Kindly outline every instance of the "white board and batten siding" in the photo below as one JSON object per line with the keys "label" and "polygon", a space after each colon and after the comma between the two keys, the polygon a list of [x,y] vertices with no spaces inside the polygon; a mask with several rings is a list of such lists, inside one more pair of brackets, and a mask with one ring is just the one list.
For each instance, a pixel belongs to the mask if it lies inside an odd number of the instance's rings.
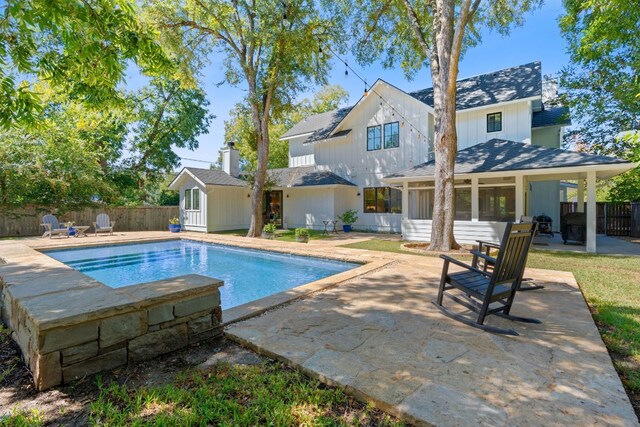
{"label": "white board and batten siding", "polygon": [[208,221],[207,232],[244,229],[249,227],[251,215],[251,204],[250,191],[247,187],[227,186],[213,186],[209,188],[207,195],[208,205]]}
{"label": "white board and batten siding", "polygon": [[282,210],[284,219],[289,228],[306,228],[320,230],[324,229],[323,220],[335,219],[334,187],[306,187],[304,188],[286,188],[282,191],[284,197]]}
{"label": "white board and batten siding", "polygon": [[[454,226],[454,235],[457,242],[461,243],[474,244],[477,240],[481,240],[495,242],[500,242],[506,228],[507,223],[503,222],[475,221],[455,221]],[[431,234],[432,220],[424,220],[404,219],[402,222],[402,231],[403,239],[414,241],[429,241]]]}
{"label": "white board and batten siding", "polygon": [[[180,218],[184,229],[188,231],[198,231],[207,232],[207,202],[206,187],[201,184],[190,176],[184,179],[184,181],[180,187]],[[190,190],[195,188],[199,189],[200,205],[198,210],[191,209],[186,211],[185,206],[185,190]]]}
{"label": "white board and batten siding", "polygon": [[[486,142],[494,138],[516,141],[530,144],[532,142],[531,123],[531,109],[529,101],[522,101],[505,104],[500,104],[493,106],[458,112],[456,116],[456,125],[458,140],[458,149],[461,150],[477,144]],[[494,113],[502,113],[502,130],[497,132],[487,132],[487,115]]]}

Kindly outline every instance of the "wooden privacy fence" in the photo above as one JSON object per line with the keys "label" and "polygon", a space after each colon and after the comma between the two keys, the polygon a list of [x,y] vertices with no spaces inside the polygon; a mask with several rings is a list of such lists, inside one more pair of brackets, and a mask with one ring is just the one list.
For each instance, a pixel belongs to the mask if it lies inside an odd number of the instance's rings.
{"label": "wooden privacy fence", "polygon": [[[597,233],[615,236],[627,236],[640,237],[640,203],[628,203],[596,202],[597,220],[596,219]],[[573,202],[561,202],[561,217],[568,212],[577,212],[577,203]],[[586,202],[585,204],[584,212],[586,212]]]}
{"label": "wooden privacy fence", "polygon": [[[99,213],[107,213],[112,221],[116,221],[115,232],[122,231],[150,231],[167,230],[169,219],[180,215],[178,206],[146,206],[142,207],[111,207],[89,208],[79,211],[65,213],[57,215],[59,222],[72,221],[77,225],[92,226],[87,232],[93,232],[93,223]],[[30,206],[7,214],[0,214],[0,237],[34,236],[41,235],[45,229],[41,226],[41,217],[49,212]]]}

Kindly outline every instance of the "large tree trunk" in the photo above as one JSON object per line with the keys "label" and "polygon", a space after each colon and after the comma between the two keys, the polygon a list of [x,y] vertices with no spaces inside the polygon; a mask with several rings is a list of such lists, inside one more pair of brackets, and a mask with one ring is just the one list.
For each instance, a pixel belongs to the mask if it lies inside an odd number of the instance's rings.
{"label": "large tree trunk", "polygon": [[246,237],[260,237],[262,231],[263,221],[262,212],[263,214],[263,196],[267,173],[269,149],[269,132],[268,128],[269,116],[265,111],[261,114],[257,105],[252,105],[252,116],[257,135],[257,165],[252,193],[252,212],[249,230]]}
{"label": "large tree trunk", "polygon": [[436,0],[435,39],[434,45],[436,54],[431,56],[431,71],[433,84],[435,129],[434,128],[435,150],[435,177],[434,206],[431,236],[429,250],[438,251],[446,251],[459,248],[454,236],[455,202],[454,181],[455,159],[457,151],[456,114],[456,84],[459,56],[451,52],[458,46],[454,45],[455,32],[454,27],[454,2],[449,0]]}

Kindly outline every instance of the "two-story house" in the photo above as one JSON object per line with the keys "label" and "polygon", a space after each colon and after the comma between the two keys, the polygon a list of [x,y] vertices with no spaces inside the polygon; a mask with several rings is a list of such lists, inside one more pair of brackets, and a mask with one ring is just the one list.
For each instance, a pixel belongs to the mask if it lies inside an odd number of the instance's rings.
{"label": "two-story house", "polygon": [[[358,211],[357,229],[401,233],[407,240],[429,240],[434,189],[433,162],[434,114],[432,88],[409,93],[378,79],[354,106],[308,117],[288,130],[281,139],[289,141],[289,168],[268,171],[273,185],[265,195],[264,219],[283,227],[323,228],[323,220],[335,218],[349,208]],[[632,168],[634,164],[619,159],[561,150],[562,128],[570,123],[567,108],[552,105],[558,89],[552,82],[543,82],[540,62],[528,64],[457,81],[457,114],[458,154],[456,162],[456,239],[461,242],[472,242],[478,238],[499,240],[506,222],[516,221],[522,216],[549,215],[558,229],[561,180],[578,180],[578,198],[584,200],[585,179],[588,187],[589,201],[593,200],[593,245],[595,241],[595,180],[609,177]],[[185,167],[170,185],[180,191],[182,214],[186,230],[209,231],[247,228],[250,216],[250,190],[240,176],[237,151],[228,146],[223,152],[223,172]]]}

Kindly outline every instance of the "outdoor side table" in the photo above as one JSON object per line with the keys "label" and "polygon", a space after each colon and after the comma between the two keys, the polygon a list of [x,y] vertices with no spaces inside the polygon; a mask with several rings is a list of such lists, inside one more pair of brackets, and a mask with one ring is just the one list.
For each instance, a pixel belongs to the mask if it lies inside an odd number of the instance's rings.
{"label": "outdoor side table", "polygon": [[91,227],[89,226],[74,226],[75,233],[76,231],[75,237],[86,237],[86,236],[85,232]]}
{"label": "outdoor side table", "polygon": [[333,227],[333,228],[332,232],[336,234],[338,234],[338,232],[336,226],[338,222],[338,220],[331,220]]}
{"label": "outdoor side table", "polygon": [[[322,220],[324,227],[323,234],[330,234],[329,231],[328,227],[332,220]],[[335,230],[335,225],[334,228]]]}

